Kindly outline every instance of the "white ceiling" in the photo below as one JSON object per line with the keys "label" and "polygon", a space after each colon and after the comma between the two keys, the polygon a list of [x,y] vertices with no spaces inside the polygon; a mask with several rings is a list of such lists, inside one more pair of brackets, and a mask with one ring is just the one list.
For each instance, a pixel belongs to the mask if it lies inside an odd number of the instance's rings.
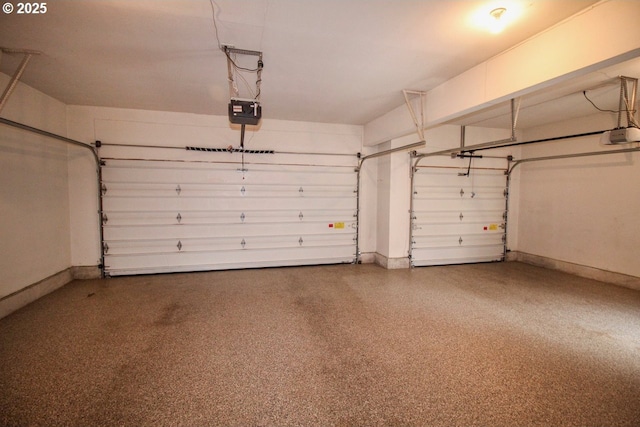
{"label": "white ceiling", "polygon": [[[48,0],[46,14],[36,15],[0,14],[0,47],[39,50],[43,54],[33,58],[22,79],[25,83],[67,104],[101,106],[226,115],[229,97],[226,57],[218,48],[218,43],[233,45],[237,48],[263,51],[265,67],[262,75],[261,100],[264,118],[337,123],[364,124],[402,104],[402,89],[428,90],[539,32],[590,6],[595,0],[439,0],[168,0]],[[523,13],[512,25],[497,35],[472,25],[471,17],[481,9],[485,13],[499,3],[511,10],[520,7]],[[596,85],[610,77],[602,74],[593,79],[579,82],[580,88],[568,85],[546,93],[546,97],[565,95]],[[504,112],[498,108],[479,116],[464,118],[460,123],[504,124]],[[0,71],[11,75],[19,64],[20,56],[5,54],[0,59]],[[521,123],[537,125],[531,108],[528,114],[521,113]],[[216,37],[212,8],[215,12],[219,41]],[[529,104],[542,102],[533,98]]]}

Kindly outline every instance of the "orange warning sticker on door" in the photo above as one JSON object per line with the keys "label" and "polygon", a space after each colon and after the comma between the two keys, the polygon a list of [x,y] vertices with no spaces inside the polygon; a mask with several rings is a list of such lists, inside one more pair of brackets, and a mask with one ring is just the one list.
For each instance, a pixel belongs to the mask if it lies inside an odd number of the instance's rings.
{"label": "orange warning sticker on door", "polygon": [[490,224],[489,226],[489,230],[494,231],[498,230],[498,224]]}
{"label": "orange warning sticker on door", "polygon": [[343,222],[338,222],[334,223],[334,228],[339,229],[344,229],[345,227],[345,223]]}

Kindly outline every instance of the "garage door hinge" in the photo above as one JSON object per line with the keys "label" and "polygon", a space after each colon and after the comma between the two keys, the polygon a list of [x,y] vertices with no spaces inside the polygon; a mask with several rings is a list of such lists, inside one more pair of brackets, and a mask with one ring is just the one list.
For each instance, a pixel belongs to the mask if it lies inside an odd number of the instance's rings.
{"label": "garage door hinge", "polygon": [[303,240],[301,236],[298,241],[299,245],[302,246],[303,242]]}
{"label": "garage door hinge", "polygon": [[300,212],[298,216],[301,221],[302,221],[304,216],[302,212]]}
{"label": "garage door hinge", "polygon": [[176,217],[177,222],[180,223],[181,223],[181,221],[182,217],[180,213],[178,213],[178,215]]}
{"label": "garage door hinge", "polygon": [[104,214],[103,212],[101,219],[102,219],[102,223],[103,225],[107,223],[108,221],[108,217],[105,212]]}
{"label": "garage door hinge", "polygon": [[509,193],[508,189],[505,189],[503,192],[504,197],[507,197]]}
{"label": "garage door hinge", "polygon": [[106,254],[108,253],[109,249],[109,247],[107,243],[105,242],[103,242],[103,253]]}
{"label": "garage door hinge", "polygon": [[181,186],[179,185],[178,184],[175,190],[178,195],[180,195],[181,191]]}
{"label": "garage door hinge", "polygon": [[506,234],[503,234],[502,236],[502,240],[503,244],[506,243],[507,238]]}
{"label": "garage door hinge", "polygon": [[461,187],[460,192],[460,197],[463,197],[465,193],[463,189]]}
{"label": "garage door hinge", "polygon": [[300,186],[299,190],[298,190],[301,195],[302,195],[302,194],[304,191],[305,190],[301,187]]}
{"label": "garage door hinge", "polygon": [[503,219],[506,221],[508,216],[508,212],[506,211],[504,211],[502,217],[503,215]]}
{"label": "garage door hinge", "polygon": [[460,213],[459,217],[460,221],[462,221],[464,217],[463,213]]}
{"label": "garage door hinge", "polygon": [[183,245],[182,245],[181,241],[178,241],[177,247],[180,252],[181,250]]}
{"label": "garage door hinge", "polygon": [[241,222],[244,222],[245,220],[245,214],[243,213],[242,212],[240,216]]}
{"label": "garage door hinge", "polygon": [[106,194],[108,190],[105,184],[103,183],[101,186],[101,191],[103,196],[106,195]]}
{"label": "garage door hinge", "polygon": [[458,243],[459,241],[459,245],[462,245],[463,241],[462,237],[460,237]]}
{"label": "garage door hinge", "polygon": [[241,242],[242,249],[243,248],[244,250],[246,243],[246,242],[243,238]]}
{"label": "garage door hinge", "polygon": [[245,187],[243,186],[240,191],[242,196],[244,196],[246,191]]}

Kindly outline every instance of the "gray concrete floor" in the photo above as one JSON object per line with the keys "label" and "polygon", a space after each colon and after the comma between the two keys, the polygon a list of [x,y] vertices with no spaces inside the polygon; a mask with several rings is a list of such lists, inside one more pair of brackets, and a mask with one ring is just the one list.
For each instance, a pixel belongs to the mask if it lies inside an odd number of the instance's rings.
{"label": "gray concrete floor", "polygon": [[557,426],[640,426],[640,292],[515,262],[388,271],[373,265],[348,265],[163,275],[77,281],[0,320],[0,425],[310,425]]}

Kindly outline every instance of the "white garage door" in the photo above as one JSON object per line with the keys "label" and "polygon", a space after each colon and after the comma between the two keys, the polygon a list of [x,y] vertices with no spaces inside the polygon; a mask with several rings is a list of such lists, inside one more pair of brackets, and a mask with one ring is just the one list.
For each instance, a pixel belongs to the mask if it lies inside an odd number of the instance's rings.
{"label": "white garage door", "polygon": [[353,166],[273,164],[239,164],[235,162],[159,161],[123,159],[106,159],[102,169],[103,187],[103,245],[105,274],[118,275],[262,267],[356,262],[357,232],[357,177]]}
{"label": "white garage door", "polygon": [[506,175],[507,161],[503,159],[474,158],[469,168],[469,159],[441,158],[426,158],[421,161],[414,175],[412,197],[411,262],[413,266],[442,265],[480,262],[499,261],[504,259],[506,235]]}

